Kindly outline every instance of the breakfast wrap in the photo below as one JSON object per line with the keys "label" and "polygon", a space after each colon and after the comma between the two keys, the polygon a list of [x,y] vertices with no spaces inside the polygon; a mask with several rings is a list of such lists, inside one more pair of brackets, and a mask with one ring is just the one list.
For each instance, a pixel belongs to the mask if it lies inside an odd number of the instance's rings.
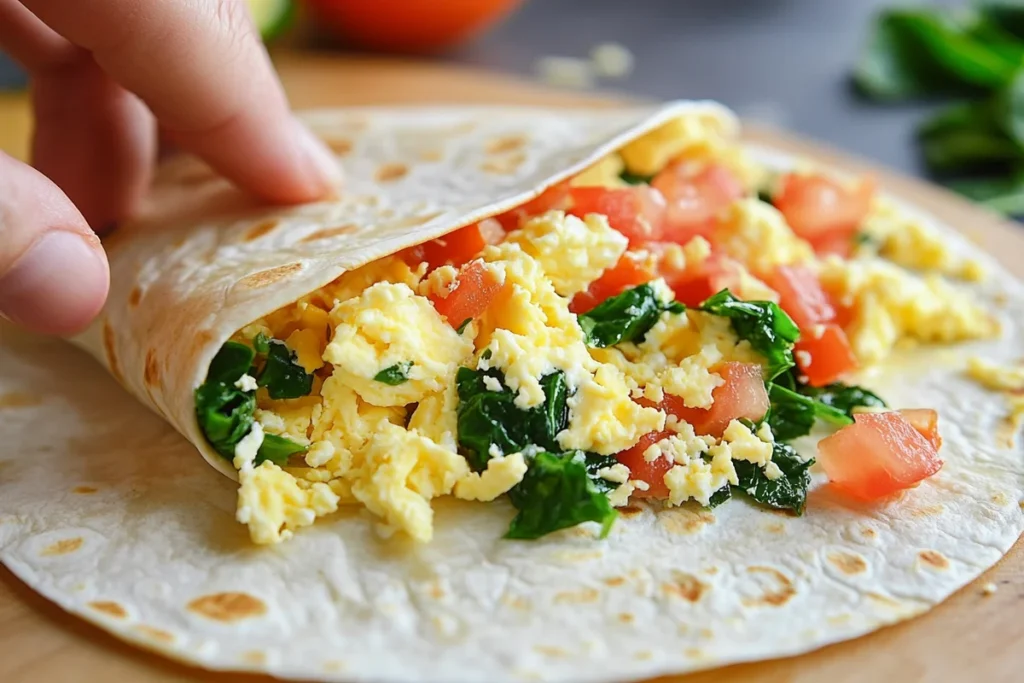
{"label": "breakfast wrap", "polygon": [[[195,159],[178,157],[162,167],[141,215],[109,241],[112,293],[101,318],[75,342],[97,358],[119,384],[189,441],[165,435],[118,444],[117,432],[160,430],[160,420],[136,416],[113,431],[88,470],[98,497],[76,496],[42,506],[40,491],[83,475],[55,464],[83,426],[55,429],[19,483],[0,487],[0,558],[50,598],[124,637],[204,666],[335,680],[621,680],[806,651],[924,611],[997,561],[1024,529],[1024,462],[1014,436],[1024,415],[1020,336],[1024,289],[953,231],[885,196],[870,177],[857,178],[741,144],[737,119],[715,103],[675,103],[656,108],[595,112],[529,109],[368,109],[313,112],[307,121],[337,151],[347,179],[333,199],[298,207],[260,208]],[[91,528],[63,562],[53,562],[54,522]],[[228,480],[183,461],[195,449]],[[72,590],[63,576],[76,570],[86,589]],[[14,344],[4,354],[36,354]]]}

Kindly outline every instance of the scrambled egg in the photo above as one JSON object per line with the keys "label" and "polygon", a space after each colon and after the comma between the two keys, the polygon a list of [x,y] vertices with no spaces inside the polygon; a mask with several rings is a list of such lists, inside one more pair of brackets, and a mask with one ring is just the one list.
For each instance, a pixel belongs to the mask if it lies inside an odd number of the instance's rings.
{"label": "scrambled egg", "polygon": [[776,208],[755,198],[745,198],[733,203],[725,217],[715,229],[714,238],[716,244],[726,253],[738,260],[755,273],[770,273],[777,267],[783,265],[806,264],[813,259],[814,253],[810,244],[795,235],[783,216]]}
{"label": "scrambled egg", "polygon": [[1007,447],[1012,447],[1017,435],[1024,423],[1024,363],[1013,366],[1002,366],[980,358],[969,358],[967,369],[967,375],[989,390],[1002,392],[1009,410],[1005,424],[1005,432],[1000,436]]}

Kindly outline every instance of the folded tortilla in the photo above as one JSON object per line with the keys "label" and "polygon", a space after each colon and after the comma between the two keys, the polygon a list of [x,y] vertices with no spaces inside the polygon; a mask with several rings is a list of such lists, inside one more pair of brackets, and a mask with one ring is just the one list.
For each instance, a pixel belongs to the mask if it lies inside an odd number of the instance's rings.
{"label": "folded tortilla", "polygon": [[[1001,438],[1002,400],[964,377],[962,360],[971,354],[1009,363],[1021,355],[1024,288],[980,253],[993,275],[976,293],[997,308],[1005,330],[1001,339],[899,356],[868,379],[895,407],[928,405],[941,413],[946,465],[939,474],[884,505],[854,506],[824,488],[812,491],[805,517],[790,517],[739,503],[717,509],[628,507],[607,540],[582,527],[523,544],[501,539],[512,513],[510,505],[438,500],[433,543],[419,546],[400,536],[381,541],[371,518],[354,511],[343,511],[274,548],[254,548],[233,515],[234,485],[193,458],[196,448],[219,473],[236,476],[231,464],[208,446],[195,421],[193,395],[216,351],[237,329],[333,281],[343,272],[520,204],[684,112],[722,137],[737,136],[738,124],[729,112],[711,103],[680,103],[663,107],[595,113],[532,109],[371,109],[315,112],[307,118],[343,159],[347,181],[334,200],[294,208],[260,208],[195,159],[180,158],[163,167],[141,216],[110,241],[112,296],[98,323],[75,341],[100,361],[117,382],[160,417],[150,415],[76,351],[1,327],[0,362],[0,558],[21,579],[58,604],[127,640],[200,666],[320,680],[412,681],[625,680],[798,653],[862,634],[927,610],[996,562],[1024,530],[1024,459]],[[936,224],[966,254],[977,250],[954,233]],[[761,151],[764,162],[786,167],[794,160]]]}

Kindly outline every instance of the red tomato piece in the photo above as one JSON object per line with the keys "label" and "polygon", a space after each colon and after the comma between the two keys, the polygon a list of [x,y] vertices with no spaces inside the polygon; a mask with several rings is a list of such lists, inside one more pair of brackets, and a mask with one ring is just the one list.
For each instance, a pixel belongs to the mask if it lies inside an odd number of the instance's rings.
{"label": "red tomato piece", "polygon": [[731,204],[745,194],[743,186],[730,170],[723,166],[715,164],[709,165],[699,172],[694,173],[690,164],[683,162],[669,166],[653,179],[652,186],[661,192],[667,203],[667,211],[665,217],[664,239],[682,244],[698,234],[710,238],[716,217]]}
{"label": "red tomato piece", "polygon": [[938,452],[941,447],[943,441],[938,429],[938,415],[936,411],[931,409],[902,409],[898,411],[907,421],[910,425],[930,442]]}
{"label": "red tomato piece", "polygon": [[502,288],[502,285],[491,271],[485,268],[482,261],[474,260],[462,268],[449,294],[444,298],[429,296],[439,314],[443,315],[452,327],[458,329],[465,321],[479,317],[492,302]]}
{"label": "red tomato piece", "polygon": [[841,376],[857,368],[857,360],[852,351],[845,333],[837,324],[816,325],[802,336],[794,347],[794,355],[801,373],[807,377],[808,384],[815,387],[821,387],[838,380]]}
{"label": "red tomato piece", "polygon": [[668,430],[659,432],[651,432],[641,437],[637,444],[615,455],[616,459],[630,469],[630,478],[645,481],[649,487],[647,491],[636,490],[633,495],[637,497],[648,497],[660,499],[668,498],[668,489],[664,482],[664,476],[673,466],[674,462],[665,457],[660,457],[651,462],[646,461],[643,454],[650,446],[672,435]]}
{"label": "red tomato piece", "polygon": [[866,501],[875,500],[911,486],[936,473],[943,465],[934,445],[917,431],[904,416],[896,412],[856,414],[854,424],[846,426],[818,443],[819,461],[833,484],[851,496]]}
{"label": "red tomato piece", "polygon": [[546,189],[537,197],[517,207],[495,217],[506,232],[518,229],[525,220],[552,210],[568,208],[569,198],[569,184],[567,180]]}
{"label": "red tomato piece", "polygon": [[809,241],[816,254],[822,257],[830,255],[834,255],[844,259],[849,259],[852,255],[854,248],[854,234],[846,232],[837,232],[835,233],[828,233],[821,237],[810,240]]}
{"label": "red tomato piece", "polygon": [[587,290],[575,295],[570,305],[570,309],[573,313],[580,314],[586,313],[607,299],[620,293],[628,288],[647,283],[654,278],[654,273],[642,264],[625,253],[619,260],[615,266],[604,271],[598,280],[591,283]]}
{"label": "red tomato piece", "polygon": [[707,260],[693,268],[688,267],[684,272],[673,272],[663,271],[659,273],[674,292],[677,300],[688,306],[694,307],[698,306],[711,296],[726,288],[736,292],[741,281],[739,263],[729,257],[719,254],[712,254]]}
{"label": "red tomato piece", "polygon": [[475,223],[441,237],[404,250],[401,257],[413,267],[422,262],[427,262],[431,270],[442,265],[452,265],[459,268],[475,257],[488,243],[480,228],[479,223]]}
{"label": "red tomato piece", "polygon": [[611,227],[628,238],[631,246],[660,238],[666,205],[660,192],[646,185],[640,185],[623,189],[609,189],[601,187],[577,187],[570,190],[573,205],[569,212],[580,217],[593,213],[605,215]]}
{"label": "red tomato piece", "polygon": [[830,322],[835,318],[836,312],[830,300],[813,271],[806,267],[798,266],[779,266],[768,283],[780,296],[779,304],[801,330],[807,331],[820,324]]}
{"label": "red tomato piece", "polygon": [[712,391],[713,405],[708,409],[686,407],[681,398],[666,394],[662,403],[662,409],[691,424],[698,435],[709,435],[720,437],[731,421],[735,419],[746,419],[756,422],[760,421],[768,411],[770,404],[763,377],[761,366],[755,363],[726,362],[714,369],[723,378],[724,383]]}
{"label": "red tomato piece", "polygon": [[819,175],[787,174],[782,180],[780,190],[773,199],[773,203],[784,215],[788,224],[797,235],[821,247],[843,239],[851,239],[869,211],[875,191],[875,181],[869,177],[862,178],[855,187],[849,188],[832,179]]}

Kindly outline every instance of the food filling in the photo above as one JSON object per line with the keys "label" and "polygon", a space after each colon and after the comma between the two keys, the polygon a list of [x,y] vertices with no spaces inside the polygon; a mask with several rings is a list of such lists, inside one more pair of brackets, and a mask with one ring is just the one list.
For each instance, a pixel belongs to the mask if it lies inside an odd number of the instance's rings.
{"label": "food filling", "polygon": [[220,349],[195,395],[197,420],[211,446],[237,468],[240,484],[237,515],[257,544],[277,543],[343,505],[362,505],[379,520],[378,531],[430,542],[434,529],[431,500],[445,496],[484,503],[506,498],[517,511],[505,536],[528,540],[586,522],[606,535],[616,520],[616,507],[641,498],[667,506],[754,504],[803,514],[814,460],[788,445],[817,426],[833,432],[820,442],[816,458],[832,485],[867,501],[910,487],[939,470],[941,439],[934,410],[890,411],[881,397],[850,382],[852,372],[885,359],[897,345],[975,339],[998,334],[996,322],[954,279],[982,277],[979,268],[943,251],[942,238],[899,214],[877,197],[871,179],[849,181],[814,172],[771,173],[758,167],[720,128],[684,115],[520,207],[371,263],[241,329]]}

